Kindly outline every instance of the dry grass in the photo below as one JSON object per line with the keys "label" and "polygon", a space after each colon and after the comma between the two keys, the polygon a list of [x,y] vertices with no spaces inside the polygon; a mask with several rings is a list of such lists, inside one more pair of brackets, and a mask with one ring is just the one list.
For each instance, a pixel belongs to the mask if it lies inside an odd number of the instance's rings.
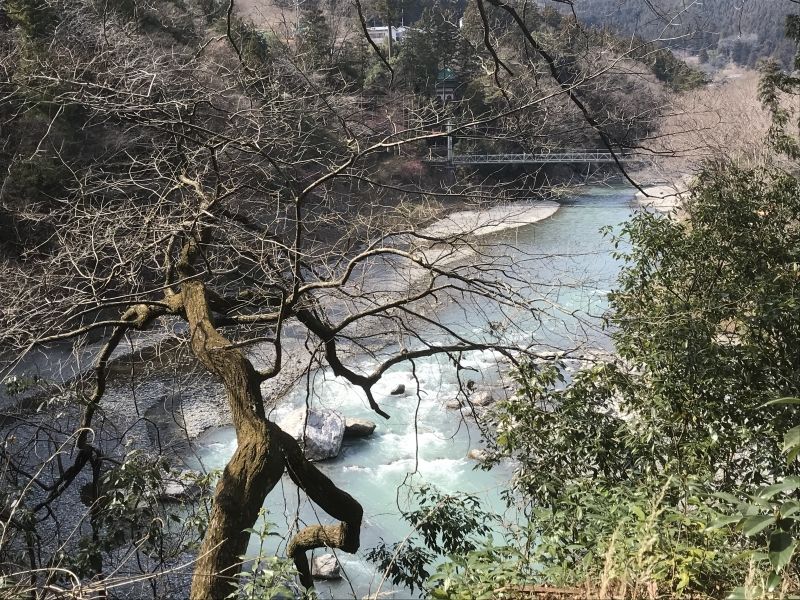
{"label": "dry grass", "polygon": [[[297,28],[298,20],[309,6],[304,0],[285,0],[279,4],[274,0],[236,0],[235,8],[239,17],[246,22],[250,23],[258,30],[271,32],[280,39],[289,42],[293,41]],[[356,14],[351,3],[340,0],[326,0],[318,5],[325,16],[334,38],[338,44],[354,40],[363,35],[357,21]]]}
{"label": "dry grass", "polygon": [[770,124],[770,116],[757,100],[758,72],[739,70],[723,72],[718,80],[701,89],[684,93],[675,97],[660,128],[648,145],[655,152],[662,156],[655,165],[645,170],[639,177],[651,181],[670,181],[679,176],[694,172],[703,161],[727,158],[745,167],[764,164],[769,154],[764,140]]}
{"label": "dry grass", "polygon": [[[675,597],[672,592],[666,592],[660,593],[656,584],[652,583],[646,588],[633,592],[630,588],[620,585],[604,588],[591,583],[584,586],[566,588],[562,587],[526,585],[522,586],[509,586],[495,590],[495,598],[506,600],[642,600],[667,600]],[[685,594],[680,596],[681,600],[708,600],[708,596]]]}

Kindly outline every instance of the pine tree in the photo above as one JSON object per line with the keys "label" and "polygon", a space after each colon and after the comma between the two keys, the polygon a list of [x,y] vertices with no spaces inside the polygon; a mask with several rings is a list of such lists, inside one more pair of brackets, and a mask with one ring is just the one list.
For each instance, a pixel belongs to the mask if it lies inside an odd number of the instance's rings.
{"label": "pine tree", "polygon": [[332,32],[326,18],[320,9],[316,8],[311,10],[304,11],[300,21],[297,38],[297,52],[309,72],[323,69],[330,66],[332,54],[333,38]]}
{"label": "pine tree", "polygon": [[[789,131],[793,123],[796,128],[800,123],[800,114],[793,108],[800,93],[800,78],[791,74],[784,72],[777,61],[773,59],[765,63],[762,67],[762,76],[759,87],[759,98],[772,115],[772,123],[769,133],[769,141],[778,151],[795,160],[800,159],[800,143],[797,137]],[[800,15],[794,14],[788,16],[786,20],[786,35],[794,44],[796,49],[800,48]],[[794,66],[795,70],[800,69],[800,51],[796,51]],[[781,96],[785,94],[794,100],[785,103]]]}

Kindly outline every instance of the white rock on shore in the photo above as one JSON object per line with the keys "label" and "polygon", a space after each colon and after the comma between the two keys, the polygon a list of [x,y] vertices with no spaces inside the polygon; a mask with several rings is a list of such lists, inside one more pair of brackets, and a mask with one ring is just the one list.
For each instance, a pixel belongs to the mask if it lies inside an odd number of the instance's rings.
{"label": "white rock on shore", "polygon": [[469,451],[467,455],[468,458],[475,460],[479,462],[485,462],[488,458],[488,453],[482,449],[474,448]]}
{"label": "white rock on shore", "polygon": [[474,393],[470,398],[471,404],[475,406],[484,407],[488,406],[494,403],[495,399],[491,391],[486,390],[482,390]]}
{"label": "white rock on shore", "polygon": [[315,558],[312,560],[312,577],[316,579],[325,580],[336,580],[341,579],[340,565],[334,554],[326,554]]}
{"label": "white rock on shore", "polygon": [[687,195],[688,185],[688,181],[682,179],[672,183],[666,183],[642,188],[645,193],[639,190],[636,194],[636,199],[640,205],[649,208],[662,212],[670,212],[680,207],[683,203]]}
{"label": "white rock on shore", "polygon": [[192,499],[199,494],[200,488],[197,483],[198,473],[190,470],[185,470],[179,473],[170,475],[163,480],[163,490],[158,499],[164,502],[178,502]]}
{"label": "white rock on shore", "polygon": [[371,436],[374,432],[376,428],[376,423],[365,419],[347,418],[345,422],[344,438],[358,438]]}

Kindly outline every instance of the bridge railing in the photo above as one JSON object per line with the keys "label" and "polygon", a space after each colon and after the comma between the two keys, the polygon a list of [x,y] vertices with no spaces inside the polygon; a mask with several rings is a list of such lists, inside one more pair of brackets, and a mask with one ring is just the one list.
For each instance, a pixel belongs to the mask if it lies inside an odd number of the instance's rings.
{"label": "bridge railing", "polygon": [[[613,154],[607,151],[595,150],[577,150],[575,151],[562,151],[542,153],[517,153],[495,154],[469,154],[455,155],[449,159],[445,157],[430,158],[427,162],[435,163],[470,164],[537,163],[541,164],[550,163],[568,163],[615,162]],[[625,153],[617,153],[617,159],[622,161],[639,160],[635,157]]]}

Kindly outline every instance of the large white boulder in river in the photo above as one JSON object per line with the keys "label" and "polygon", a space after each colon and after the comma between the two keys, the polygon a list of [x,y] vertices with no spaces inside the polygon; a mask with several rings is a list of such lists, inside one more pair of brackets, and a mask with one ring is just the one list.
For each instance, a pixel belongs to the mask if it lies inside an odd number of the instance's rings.
{"label": "large white boulder in river", "polygon": [[298,441],[304,449],[305,456],[310,460],[317,461],[337,457],[341,447],[345,429],[345,421],[341,414],[331,409],[313,409],[307,410],[304,406],[289,413],[277,422],[278,426]]}

